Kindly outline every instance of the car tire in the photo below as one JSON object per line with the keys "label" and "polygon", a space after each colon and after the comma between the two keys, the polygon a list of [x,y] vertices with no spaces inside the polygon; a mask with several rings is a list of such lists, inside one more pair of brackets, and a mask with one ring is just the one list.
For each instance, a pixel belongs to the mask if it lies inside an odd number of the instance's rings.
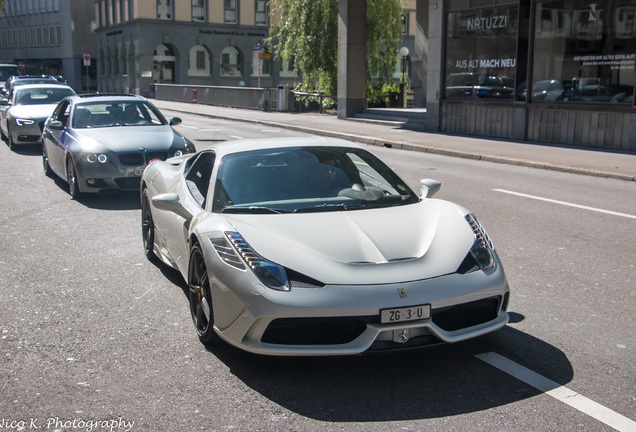
{"label": "car tire", "polygon": [[69,188],[69,193],[73,199],[77,200],[81,197],[81,193],[79,187],[77,179],[76,170],[72,159],[67,160],[67,180]]}
{"label": "car tire", "polygon": [[7,137],[8,143],[10,150],[14,150],[16,149],[16,145],[13,139],[11,130],[8,126],[7,128]]}
{"label": "car tire", "polygon": [[49,163],[49,159],[45,148],[43,144],[43,151],[42,156],[43,168],[44,172],[47,177],[52,177],[53,173]]}
{"label": "car tire", "polygon": [[214,330],[214,321],[211,295],[208,275],[203,254],[199,245],[195,244],[192,249],[190,256],[188,271],[188,294],[192,319],[198,334],[200,341],[205,345],[211,345],[218,344],[221,340]]}
{"label": "car tire", "polygon": [[147,190],[144,188],[142,196],[142,214],[141,218],[142,226],[142,235],[145,254],[148,260],[152,262],[157,262],[158,258],[154,252],[154,240],[155,236],[154,223],[150,207],[150,201]]}

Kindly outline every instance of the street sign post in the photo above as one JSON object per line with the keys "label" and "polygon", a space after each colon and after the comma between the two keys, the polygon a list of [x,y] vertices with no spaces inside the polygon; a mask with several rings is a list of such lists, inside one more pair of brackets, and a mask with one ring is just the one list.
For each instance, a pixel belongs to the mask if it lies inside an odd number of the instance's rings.
{"label": "street sign post", "polygon": [[87,86],[86,90],[88,93],[90,88],[89,85],[89,67],[91,63],[91,58],[90,54],[83,54],[83,63],[86,68],[86,86]]}

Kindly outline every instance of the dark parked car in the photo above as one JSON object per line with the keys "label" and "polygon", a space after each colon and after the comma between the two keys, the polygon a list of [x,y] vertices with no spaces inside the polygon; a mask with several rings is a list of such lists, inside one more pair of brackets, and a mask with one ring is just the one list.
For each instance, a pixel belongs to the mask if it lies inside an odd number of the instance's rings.
{"label": "dark parked car", "polygon": [[43,134],[43,167],[47,175],[54,173],[69,183],[69,193],[76,199],[81,193],[96,193],[107,190],[139,190],[141,175],[147,164],[154,160],[162,160],[196,151],[194,145],[171,127],[182,122],[176,117],[168,121],[157,108],[143,97],[134,95],[122,96],[91,95],[68,97],[61,101],[45,124]]}

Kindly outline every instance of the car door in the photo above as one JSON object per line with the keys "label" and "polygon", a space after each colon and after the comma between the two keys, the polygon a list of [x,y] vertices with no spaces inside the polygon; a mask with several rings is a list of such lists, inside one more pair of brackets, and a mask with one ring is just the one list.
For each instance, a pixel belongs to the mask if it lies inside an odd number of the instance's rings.
{"label": "car door", "polygon": [[188,241],[190,225],[205,210],[210,182],[216,155],[211,149],[200,153],[184,175],[178,185],[176,191],[184,208],[193,216],[192,221],[187,221],[183,218],[173,213],[166,215],[165,224],[166,228],[165,237],[167,245],[173,260],[179,269],[186,269],[189,261],[190,245]]}
{"label": "car door", "polygon": [[[43,133],[43,144],[48,157],[51,168],[59,177],[66,178],[66,169],[65,164],[66,150],[71,137],[68,136],[69,120],[71,105],[70,101],[63,100],[58,105],[51,116],[47,121]],[[51,123],[57,121],[62,122],[62,128],[50,128]]]}

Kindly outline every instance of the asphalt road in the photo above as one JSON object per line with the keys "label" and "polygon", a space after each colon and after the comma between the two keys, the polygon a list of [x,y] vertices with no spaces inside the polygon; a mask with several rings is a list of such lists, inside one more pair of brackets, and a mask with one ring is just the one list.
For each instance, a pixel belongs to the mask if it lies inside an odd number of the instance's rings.
{"label": "asphalt road", "polygon": [[[0,145],[0,308],[0,430],[121,431],[587,431],[636,430],[636,346],[634,309],[636,305],[636,185],[632,182],[566,174],[375,147],[371,149],[397,170],[414,189],[425,176],[444,183],[437,197],[458,202],[475,212],[493,239],[506,269],[511,288],[511,323],[502,330],[473,341],[406,354],[329,358],[273,358],[250,355],[223,345],[208,351],[199,343],[193,330],[181,275],[145,260],[140,233],[140,208],[137,194],[123,194],[73,201],[66,191],[66,183],[43,176],[39,148],[11,152],[6,145]],[[289,136],[297,133],[179,114],[185,122],[177,128],[192,139],[199,149],[223,140],[240,137]]]}

